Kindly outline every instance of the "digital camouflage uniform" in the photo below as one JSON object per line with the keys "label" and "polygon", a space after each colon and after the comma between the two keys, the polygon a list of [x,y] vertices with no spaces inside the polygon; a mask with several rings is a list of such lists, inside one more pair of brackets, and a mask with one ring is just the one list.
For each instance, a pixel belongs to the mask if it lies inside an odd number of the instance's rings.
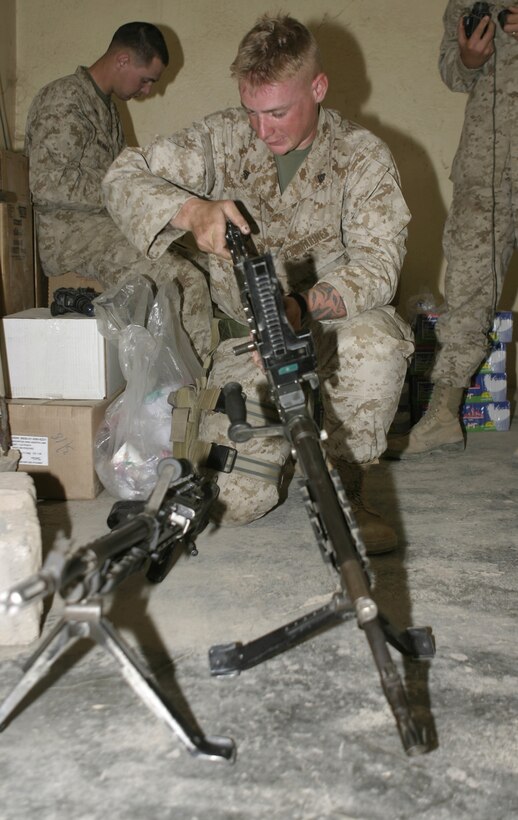
{"label": "digital camouflage uniform", "polygon": [[501,292],[503,282],[516,242],[518,191],[518,93],[516,85],[518,78],[518,42],[502,30],[493,13],[496,24],[494,55],[479,69],[467,69],[461,61],[457,37],[457,23],[468,7],[464,0],[450,0],[444,15],[444,34],[440,51],[440,70],[443,81],[452,91],[469,92],[460,142],[452,167],[453,198],[444,233],[443,243],[447,266],[445,289],[447,312],[438,321],[437,332],[441,347],[431,375],[433,381],[460,387],[468,387],[471,377],[487,354],[488,333]]}
{"label": "digital camouflage uniform", "polygon": [[[71,271],[85,277],[97,280],[105,287],[114,286],[133,274],[146,275],[157,284],[176,278],[185,308],[182,312],[188,332],[192,336],[192,315],[208,321],[210,302],[204,277],[175,252],[169,251],[161,260],[152,262],[144,257],[126,238],[112,221],[103,203],[102,180],[107,170],[125,145],[121,121],[113,100],[99,92],[85,67],[78,67],[74,74],[53,81],[38,92],[30,107],[26,127],[25,150],[29,158],[30,187],[33,200],[39,252],[44,273],[48,276],[58,276]],[[198,331],[193,342],[203,351],[208,349],[209,339]]]}
{"label": "digital camouflage uniform", "polygon": [[[397,171],[387,147],[370,133],[329,110],[320,110],[318,130],[310,152],[284,192],[280,193],[274,156],[254,134],[242,109],[231,109],[215,114],[168,138],[159,138],[143,149],[126,149],[109,170],[104,183],[107,208],[123,231],[149,259],[158,259],[179,234],[168,223],[192,194],[213,199],[230,199],[241,202],[247,213],[259,254],[270,250],[284,292],[305,290],[321,279],[337,289],[347,307],[347,318],[313,324],[323,396],[329,455],[334,462],[370,463],[377,460],[386,447],[386,435],[396,409],[409,357],[413,350],[410,330],[389,305],[395,293],[404,256],[408,211],[399,188]],[[257,481],[255,459],[281,466],[289,453],[286,443],[276,438],[257,438],[236,447],[249,461],[220,478],[222,504],[227,506],[225,522],[250,520],[268,511],[278,500],[277,480]],[[232,338],[221,343],[215,353],[208,385],[222,387],[227,381],[239,381],[246,392],[250,423],[261,423],[256,413],[267,397],[266,378],[248,356],[235,357],[232,350],[236,343]],[[210,255],[211,298],[223,313],[241,322],[245,321],[232,264]],[[220,413],[206,413],[199,433],[205,440],[227,444],[228,419]]]}

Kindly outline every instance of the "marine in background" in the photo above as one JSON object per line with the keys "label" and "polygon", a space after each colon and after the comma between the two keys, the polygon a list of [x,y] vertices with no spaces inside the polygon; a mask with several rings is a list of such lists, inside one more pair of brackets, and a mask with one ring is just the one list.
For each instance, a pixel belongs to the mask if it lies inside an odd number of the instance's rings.
{"label": "marine in background", "polygon": [[124,101],[147,97],[169,64],[169,53],[163,34],[155,25],[145,22],[129,22],[116,30],[106,51],[89,67],[79,66],[73,74],[54,80],[37,93],[28,112],[25,137],[25,152],[29,159],[29,182],[33,201],[39,256],[46,277],[56,277],[72,272],[100,283],[105,289],[118,284],[134,274],[144,274],[157,285],[172,280],[177,281],[182,311],[189,335],[194,334],[193,343],[204,352],[210,342],[196,333],[193,317],[200,316],[199,325],[209,320],[211,305],[205,277],[191,265],[184,262],[184,248],[172,247],[159,261],[150,261],[130,243],[108,214],[103,200],[102,181],[107,170],[127,144],[114,98]]}
{"label": "marine in background", "polygon": [[[467,14],[464,0],[450,0],[443,17],[444,33],[440,48],[439,66],[442,79],[451,91],[468,94],[462,132],[452,168],[453,196],[443,235],[443,247],[447,265],[445,280],[445,308],[436,325],[438,352],[429,377],[434,384],[429,406],[425,414],[406,436],[390,437],[386,456],[397,459],[419,458],[431,454],[464,451],[465,438],[459,415],[464,393],[476,371],[489,352],[489,334],[500,298],[507,270],[516,246],[518,232],[518,5],[507,6],[479,3],[472,9],[480,15]],[[469,27],[466,32],[465,16],[469,18]]]}

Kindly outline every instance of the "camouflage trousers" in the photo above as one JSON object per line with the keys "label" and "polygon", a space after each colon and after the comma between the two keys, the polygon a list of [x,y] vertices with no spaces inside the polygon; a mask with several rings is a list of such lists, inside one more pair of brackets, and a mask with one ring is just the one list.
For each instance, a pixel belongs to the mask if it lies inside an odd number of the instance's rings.
{"label": "camouflage trousers", "polygon": [[[364,464],[376,462],[386,448],[386,436],[396,411],[409,359],[414,349],[411,330],[391,307],[370,310],[351,319],[315,324],[312,330],[316,347],[324,413],[324,426],[328,435],[326,448],[330,461],[335,464],[342,462]],[[247,523],[263,515],[276,505],[284,466],[290,454],[288,443],[283,437],[254,438],[244,443],[232,444],[227,437],[229,422],[223,413],[208,411],[202,418],[199,436],[205,441],[237,447],[240,462],[232,472],[218,474],[220,496],[218,500],[220,522],[227,526]],[[221,387],[232,381],[241,383],[247,398],[247,420],[254,425],[264,425],[274,414],[265,376],[247,353],[236,358],[233,349],[237,343],[234,338],[221,343],[215,352],[208,382],[209,387]]]}
{"label": "camouflage trousers", "polygon": [[488,353],[488,335],[501,294],[504,280],[517,240],[517,216],[513,202],[512,181],[510,172],[507,168],[499,185],[492,189],[468,188],[463,185],[455,185],[452,204],[445,227],[443,244],[447,265],[445,284],[446,312],[440,316],[436,327],[439,349],[431,374],[432,382],[441,381],[456,387],[467,387],[472,376]]}
{"label": "camouflage trousers", "polygon": [[48,276],[57,276],[70,272],[98,281],[106,289],[122,283],[126,279],[137,274],[144,276],[158,285],[173,281],[177,284],[178,302],[176,307],[185,330],[201,362],[209,354],[211,346],[211,330],[212,306],[206,273],[198,262],[203,260],[203,255],[184,246],[174,245],[157,261],[149,260],[126,239],[107,213],[53,212],[49,214],[38,214],[36,220],[39,252],[44,273]]}

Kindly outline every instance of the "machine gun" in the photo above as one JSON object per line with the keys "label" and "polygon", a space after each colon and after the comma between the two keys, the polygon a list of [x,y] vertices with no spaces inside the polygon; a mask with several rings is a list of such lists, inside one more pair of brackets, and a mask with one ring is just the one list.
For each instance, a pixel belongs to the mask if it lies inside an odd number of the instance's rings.
{"label": "machine gun", "polygon": [[255,350],[259,353],[280,421],[280,425],[253,427],[246,421],[245,398],[239,383],[228,383],[223,390],[230,424],[229,435],[232,441],[243,442],[255,436],[285,435],[302,472],[301,487],[305,505],[324,560],[338,579],[338,589],[328,604],[276,630],[246,644],[236,643],[213,646],[209,652],[211,674],[218,676],[236,674],[290,648],[296,643],[328,627],[356,616],[357,623],[365,634],[380,676],[382,688],[394,715],[404,749],[409,756],[429,751],[413,718],[402,681],[388,649],[387,642],[404,655],[416,659],[429,659],[435,655],[434,639],[430,627],[411,627],[398,632],[379,610],[371,594],[371,581],[365,547],[337,471],[328,469],[321,443],[323,436],[309,409],[308,389],[318,393],[316,358],[310,331],[294,332],[286,318],[281,290],[270,254],[259,255],[233,224],[228,221],[226,237],[231,255],[252,340],[235,348],[235,354]]}
{"label": "machine gun", "polygon": [[188,461],[169,458],[160,462],[157,483],[147,502],[115,502],[108,518],[109,533],[75,551],[65,552],[55,547],[50,551],[41,571],[0,595],[0,611],[11,613],[57,592],[65,601],[62,618],[24,666],[25,674],[0,707],[0,732],[6,727],[9,716],[25,696],[47,672],[53,663],[69,646],[81,638],[89,637],[102,646],[118,663],[125,679],[143,701],[178,737],[192,755],[212,760],[233,760],[235,753],[234,741],[226,737],[206,737],[189,727],[181,714],[166,700],[144,665],[108,620],[103,616],[102,597],[111,592],[125,579],[144,568],[148,580],[154,583],[162,581],[172,567],[179,548],[186,548],[196,555],[195,538],[207,525],[210,506],[220,491],[215,482],[195,475]]}

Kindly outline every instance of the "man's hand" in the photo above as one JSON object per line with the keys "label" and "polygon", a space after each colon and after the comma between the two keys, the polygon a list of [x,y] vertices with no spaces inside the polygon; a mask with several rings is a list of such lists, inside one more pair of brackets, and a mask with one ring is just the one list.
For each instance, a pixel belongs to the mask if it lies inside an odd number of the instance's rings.
{"label": "man's hand", "polygon": [[468,40],[464,28],[463,17],[460,18],[457,30],[457,34],[461,60],[466,67],[470,69],[477,69],[484,65],[494,52],[494,42],[495,25],[489,16],[484,16],[480,21]]}
{"label": "man's hand", "polygon": [[293,330],[296,332],[302,329],[302,314],[300,306],[296,299],[290,296],[284,296],[283,301],[286,317]]}
{"label": "man's hand", "polygon": [[227,219],[233,222],[243,234],[250,234],[250,228],[235,204],[232,200],[218,200],[212,201],[193,197],[185,203],[170,223],[173,228],[191,232],[200,250],[205,252],[214,254],[227,260],[231,259],[226,243],[225,235]]}
{"label": "man's hand", "polygon": [[507,33],[511,35],[516,38],[518,38],[518,6],[514,5],[509,5],[511,6],[507,6],[507,12],[506,23],[502,30]]}

